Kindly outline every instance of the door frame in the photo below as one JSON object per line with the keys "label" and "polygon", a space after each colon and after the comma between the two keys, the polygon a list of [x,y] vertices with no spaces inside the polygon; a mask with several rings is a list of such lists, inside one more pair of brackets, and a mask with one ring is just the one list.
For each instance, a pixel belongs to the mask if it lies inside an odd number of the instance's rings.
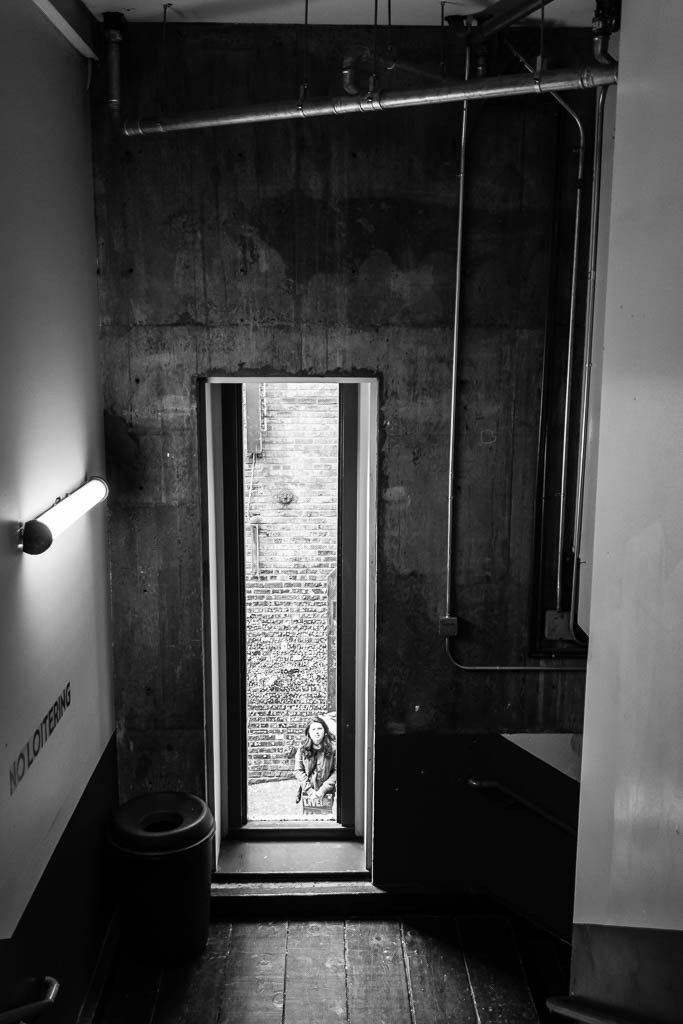
{"label": "door frame", "polygon": [[[206,769],[208,801],[216,818],[217,844],[228,835],[231,821],[244,820],[246,808],[229,804],[227,779],[238,758],[243,759],[246,736],[246,708],[240,707],[243,739],[235,741],[228,726],[228,713],[233,714],[234,692],[228,700],[228,677],[233,656],[245,671],[243,592],[231,598],[225,587],[228,573],[239,571],[244,579],[243,539],[237,546],[237,565],[226,567],[226,558],[232,557],[225,539],[226,522],[235,524],[236,508],[242,508],[242,482],[236,475],[241,473],[242,451],[235,445],[236,425],[223,411],[222,386],[250,383],[331,383],[357,385],[358,402],[352,430],[340,423],[340,461],[350,453],[355,456],[353,537],[347,537],[346,544],[355,546],[354,613],[351,620],[340,612],[341,635],[338,656],[344,658],[347,683],[350,678],[354,696],[346,720],[340,719],[341,759],[354,757],[354,808],[340,809],[356,836],[364,841],[368,870],[372,859],[375,699],[376,563],[378,420],[378,379],[371,377],[254,375],[250,376],[227,375],[202,378],[199,389],[203,511],[205,669],[207,758]],[[238,458],[227,461],[223,458],[226,445],[233,446]],[[225,480],[224,473],[231,464],[235,466],[235,479]],[[352,742],[343,739],[350,733]]]}

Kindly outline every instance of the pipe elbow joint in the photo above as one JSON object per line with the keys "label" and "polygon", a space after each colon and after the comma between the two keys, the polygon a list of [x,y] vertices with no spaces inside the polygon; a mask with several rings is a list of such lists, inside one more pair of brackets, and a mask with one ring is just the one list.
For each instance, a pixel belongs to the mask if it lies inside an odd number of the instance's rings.
{"label": "pipe elbow joint", "polygon": [[128,137],[133,136],[141,136],[144,134],[140,119],[127,119],[123,124],[121,130],[123,135]]}

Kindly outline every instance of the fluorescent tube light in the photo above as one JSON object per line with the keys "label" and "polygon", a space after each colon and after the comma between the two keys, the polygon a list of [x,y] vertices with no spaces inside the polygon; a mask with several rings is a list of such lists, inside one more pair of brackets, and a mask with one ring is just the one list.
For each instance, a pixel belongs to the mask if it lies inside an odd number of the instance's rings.
{"label": "fluorescent tube light", "polygon": [[22,546],[25,554],[40,554],[47,550],[55,539],[84,514],[107,497],[108,487],[104,480],[94,476],[78,489],[57,502],[49,509],[38,517],[25,523],[22,532]]}

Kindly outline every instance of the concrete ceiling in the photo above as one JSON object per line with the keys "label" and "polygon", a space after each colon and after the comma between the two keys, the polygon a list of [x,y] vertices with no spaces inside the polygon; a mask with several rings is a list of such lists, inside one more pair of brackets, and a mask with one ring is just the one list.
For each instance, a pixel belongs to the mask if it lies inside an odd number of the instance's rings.
{"label": "concrete ceiling", "polygon": [[[283,24],[304,22],[305,0],[176,0],[166,4],[162,0],[85,0],[86,6],[98,20],[104,11],[117,11],[124,14],[128,21],[161,22],[166,5],[168,22],[219,22]],[[309,0],[309,24],[372,24],[374,20],[374,0]],[[398,25],[440,25],[442,0],[391,0],[392,23]],[[547,24],[590,27],[596,0],[547,0],[545,15]],[[445,15],[477,13],[491,6],[496,0],[449,0],[444,5]],[[388,0],[379,0],[379,22],[386,25]],[[541,16],[537,13],[533,17],[536,21]]]}

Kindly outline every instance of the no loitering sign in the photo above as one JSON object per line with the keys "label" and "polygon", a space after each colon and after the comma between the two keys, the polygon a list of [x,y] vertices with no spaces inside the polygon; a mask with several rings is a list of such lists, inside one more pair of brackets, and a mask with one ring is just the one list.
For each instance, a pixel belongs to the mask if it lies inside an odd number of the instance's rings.
{"label": "no loitering sign", "polygon": [[48,742],[58,724],[71,705],[71,683],[67,682],[64,688],[21,748],[18,754],[11,764],[9,772],[9,791],[12,796]]}

